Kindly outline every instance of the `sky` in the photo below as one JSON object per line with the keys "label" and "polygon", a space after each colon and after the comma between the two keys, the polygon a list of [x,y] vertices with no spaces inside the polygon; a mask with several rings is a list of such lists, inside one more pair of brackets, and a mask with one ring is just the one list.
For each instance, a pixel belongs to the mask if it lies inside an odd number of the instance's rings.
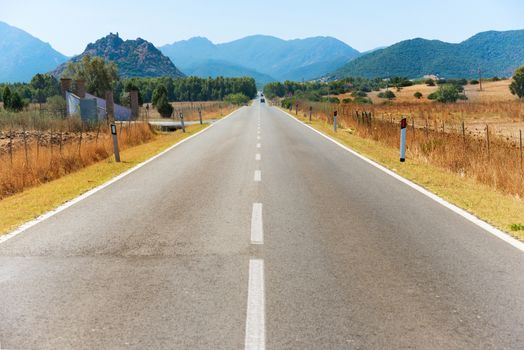
{"label": "sky", "polygon": [[216,0],[181,0],[92,0],[80,2],[60,0],[0,0],[0,20],[26,31],[51,45],[63,54],[71,56],[82,52],[87,44],[95,41],[111,32],[118,32],[123,39],[143,38],[159,46],[197,36],[204,36],[216,43],[226,42],[256,34],[272,35],[285,39],[292,39],[316,36],[334,36],[360,51],[364,51],[418,37],[454,42],[460,42],[481,31],[524,29],[524,1],[518,0],[324,0],[317,1],[303,0]]}

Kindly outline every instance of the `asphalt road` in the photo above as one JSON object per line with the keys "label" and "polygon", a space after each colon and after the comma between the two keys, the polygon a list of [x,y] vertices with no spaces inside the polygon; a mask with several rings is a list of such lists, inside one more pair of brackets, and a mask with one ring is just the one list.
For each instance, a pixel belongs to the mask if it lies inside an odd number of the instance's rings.
{"label": "asphalt road", "polygon": [[275,109],[258,103],[239,111],[124,178],[7,241],[0,245],[0,349],[445,349],[524,349],[524,253],[329,141]]}

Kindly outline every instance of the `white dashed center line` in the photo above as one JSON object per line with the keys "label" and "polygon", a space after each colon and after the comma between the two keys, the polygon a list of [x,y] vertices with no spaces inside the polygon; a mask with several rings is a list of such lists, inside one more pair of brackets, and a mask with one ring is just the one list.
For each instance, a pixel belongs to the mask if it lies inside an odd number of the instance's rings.
{"label": "white dashed center line", "polygon": [[261,182],[261,171],[259,170],[255,170],[254,175],[254,181],[257,182]]}
{"label": "white dashed center line", "polygon": [[264,273],[264,261],[261,259],[251,259],[249,263],[248,299],[247,302],[246,328],[245,335],[245,350],[265,350],[265,308]]}
{"label": "white dashed center line", "polygon": [[251,230],[251,244],[263,244],[263,227],[262,210],[263,206],[262,203],[254,203],[252,211]]}

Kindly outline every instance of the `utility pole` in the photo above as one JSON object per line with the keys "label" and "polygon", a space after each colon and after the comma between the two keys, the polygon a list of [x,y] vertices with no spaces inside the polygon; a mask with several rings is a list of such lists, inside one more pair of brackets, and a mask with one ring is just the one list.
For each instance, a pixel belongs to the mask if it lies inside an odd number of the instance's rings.
{"label": "utility pole", "polygon": [[478,70],[479,78],[479,85],[480,91],[483,91],[482,86],[482,72],[480,66]]}

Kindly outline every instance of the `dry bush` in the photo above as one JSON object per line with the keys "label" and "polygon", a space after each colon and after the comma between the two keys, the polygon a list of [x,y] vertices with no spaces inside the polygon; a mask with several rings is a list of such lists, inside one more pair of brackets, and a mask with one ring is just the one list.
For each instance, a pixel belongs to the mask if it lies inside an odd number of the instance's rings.
{"label": "dry bush", "polygon": [[[22,191],[27,188],[56,179],[114,155],[112,141],[108,126],[105,122],[94,125],[82,125],[81,121],[67,120],[55,120],[53,129],[22,132],[22,135],[41,133],[39,138],[31,137],[21,142],[18,137],[18,146],[11,151],[0,153],[0,199]],[[118,126],[119,130],[118,137],[120,150],[146,142],[155,136],[147,123],[139,122],[131,123],[122,123]],[[70,128],[65,128],[69,124]],[[69,137],[64,137],[65,133]]]}

